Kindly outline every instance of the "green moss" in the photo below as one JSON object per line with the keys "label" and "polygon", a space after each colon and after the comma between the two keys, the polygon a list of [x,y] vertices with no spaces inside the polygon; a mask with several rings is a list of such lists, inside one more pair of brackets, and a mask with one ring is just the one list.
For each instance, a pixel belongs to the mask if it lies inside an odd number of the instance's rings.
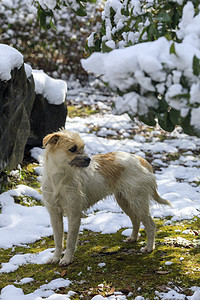
{"label": "green moss", "polygon": [[100,112],[100,110],[94,109],[93,110],[90,106],[86,105],[79,106],[73,105],[68,105],[68,115],[70,118],[77,117],[77,116],[80,117],[87,117],[89,115],[95,114]]}
{"label": "green moss", "polygon": [[31,187],[39,191],[40,193],[40,184],[37,179],[38,176],[34,169],[39,165],[36,163],[26,163],[24,162],[21,166],[21,168],[19,169],[15,169],[12,171],[17,171],[17,173],[14,177],[13,172],[7,171],[4,172],[0,193],[2,193],[9,190],[9,189],[13,189],[17,187],[18,185],[23,184]]}

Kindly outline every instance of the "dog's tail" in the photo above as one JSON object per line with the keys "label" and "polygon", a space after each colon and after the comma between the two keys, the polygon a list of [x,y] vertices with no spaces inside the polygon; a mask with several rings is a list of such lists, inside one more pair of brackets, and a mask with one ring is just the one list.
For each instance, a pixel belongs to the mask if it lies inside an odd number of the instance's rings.
{"label": "dog's tail", "polygon": [[172,205],[170,201],[163,198],[159,196],[159,193],[158,195],[157,191],[155,187],[153,190],[153,197],[156,202],[163,205],[167,205],[171,207],[172,207]]}

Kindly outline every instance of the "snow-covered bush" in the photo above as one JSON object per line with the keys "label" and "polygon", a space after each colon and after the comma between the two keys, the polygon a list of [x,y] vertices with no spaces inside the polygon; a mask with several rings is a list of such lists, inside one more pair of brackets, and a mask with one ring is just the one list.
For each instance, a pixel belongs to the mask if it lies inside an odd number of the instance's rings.
{"label": "snow-covered bush", "polygon": [[82,61],[82,65],[86,70],[103,75],[103,80],[120,95],[115,102],[115,111],[120,114],[127,111],[131,117],[138,116],[146,123],[154,126],[157,118],[161,127],[168,131],[172,131],[176,125],[181,125],[186,133],[200,136],[200,22],[199,1],[173,0],[107,0],[102,16],[102,26],[99,32],[92,33],[88,40],[88,48],[90,52],[100,51],[105,53],[94,53],[87,59]]}

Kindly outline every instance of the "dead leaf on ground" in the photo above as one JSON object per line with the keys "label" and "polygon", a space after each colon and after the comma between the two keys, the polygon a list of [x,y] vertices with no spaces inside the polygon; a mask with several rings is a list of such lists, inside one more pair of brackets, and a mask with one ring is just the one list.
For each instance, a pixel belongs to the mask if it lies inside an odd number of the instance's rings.
{"label": "dead leaf on ground", "polygon": [[165,285],[160,285],[162,286],[158,286],[155,288],[164,292],[170,291],[169,290],[169,288]]}
{"label": "dead leaf on ground", "polygon": [[165,271],[167,270],[163,271],[165,270],[162,271],[161,269],[160,271],[156,271],[157,274],[164,275],[169,273],[171,271]]}
{"label": "dead leaf on ground", "polygon": [[67,271],[65,270],[64,269],[61,273],[61,277],[64,277],[65,276]]}
{"label": "dead leaf on ground", "polygon": [[115,287],[111,287],[111,289],[106,295],[106,297],[108,297],[114,294],[115,290]]}

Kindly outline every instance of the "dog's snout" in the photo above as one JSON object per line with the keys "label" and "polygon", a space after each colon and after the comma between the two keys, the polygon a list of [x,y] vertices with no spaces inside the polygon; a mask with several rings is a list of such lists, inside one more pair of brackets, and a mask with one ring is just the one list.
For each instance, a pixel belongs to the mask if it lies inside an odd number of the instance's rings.
{"label": "dog's snout", "polygon": [[82,168],[87,167],[90,163],[91,159],[87,156],[79,155],[77,155],[69,164],[74,167],[78,167]]}

